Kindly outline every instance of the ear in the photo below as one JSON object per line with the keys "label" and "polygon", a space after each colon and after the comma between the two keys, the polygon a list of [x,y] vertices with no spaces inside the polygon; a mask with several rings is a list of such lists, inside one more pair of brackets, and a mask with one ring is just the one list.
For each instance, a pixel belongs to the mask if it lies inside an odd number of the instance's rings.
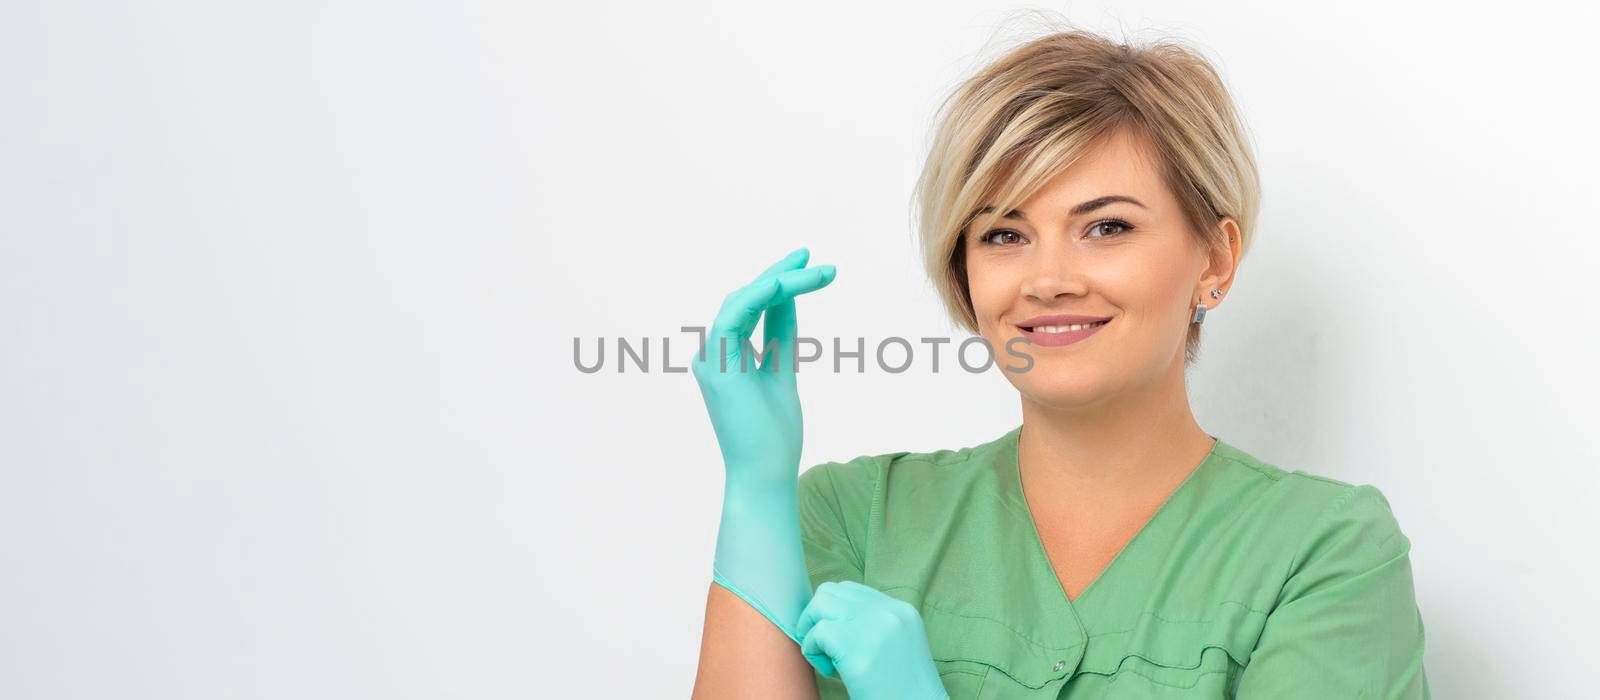
{"label": "ear", "polygon": [[[1242,236],[1236,221],[1230,217],[1224,217],[1219,224],[1222,234],[1228,245],[1223,248],[1211,247],[1207,249],[1208,265],[1198,283],[1196,295],[1201,302],[1214,309],[1224,300],[1234,280],[1234,274],[1241,256],[1242,244]],[[1209,292],[1214,289],[1221,290],[1223,297],[1214,299]]]}

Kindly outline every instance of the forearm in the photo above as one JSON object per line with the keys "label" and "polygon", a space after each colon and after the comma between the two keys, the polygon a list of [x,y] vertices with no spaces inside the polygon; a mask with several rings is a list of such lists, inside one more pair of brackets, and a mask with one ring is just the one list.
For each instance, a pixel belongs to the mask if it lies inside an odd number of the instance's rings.
{"label": "forearm", "polygon": [[697,699],[760,697],[799,700],[816,700],[818,696],[813,668],[804,658],[793,630],[812,593],[798,530],[797,480],[765,481],[729,479],[724,483],[724,498],[694,694]]}
{"label": "forearm", "polygon": [[773,698],[779,700],[819,700],[814,671],[793,642],[766,618],[744,601],[714,582],[709,587],[698,669],[692,696],[693,700],[712,700],[754,698]]}
{"label": "forearm", "polygon": [[713,580],[749,604],[776,626],[798,646],[800,640],[795,631],[795,625],[812,594],[800,533],[797,499],[797,481],[796,477],[780,480],[757,481],[732,478],[725,479],[723,504],[713,565]]}

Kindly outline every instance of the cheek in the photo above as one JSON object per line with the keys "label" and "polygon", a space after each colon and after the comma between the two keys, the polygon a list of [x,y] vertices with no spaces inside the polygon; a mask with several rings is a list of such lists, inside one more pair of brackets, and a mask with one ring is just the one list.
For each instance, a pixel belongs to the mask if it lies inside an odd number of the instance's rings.
{"label": "cheek", "polygon": [[1107,267],[1108,274],[1100,280],[1099,287],[1107,298],[1116,306],[1132,316],[1141,331],[1171,331],[1171,320],[1185,313],[1191,282],[1185,278],[1186,270],[1180,262],[1157,257],[1148,257],[1141,260]]}
{"label": "cheek", "polygon": [[967,279],[969,292],[974,310],[981,325],[990,323],[994,317],[1002,313],[1013,303],[1017,287],[1017,281],[1013,279],[1004,266],[995,265],[991,262],[987,264],[983,262],[969,262]]}

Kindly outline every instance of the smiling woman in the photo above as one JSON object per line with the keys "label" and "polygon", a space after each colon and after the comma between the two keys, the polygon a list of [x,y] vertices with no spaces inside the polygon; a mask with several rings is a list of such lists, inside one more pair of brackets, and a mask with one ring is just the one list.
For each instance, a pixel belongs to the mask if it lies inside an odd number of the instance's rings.
{"label": "smiling woman", "polygon": [[[950,302],[962,324],[975,323],[975,329],[995,348],[1020,335],[1036,346],[1041,370],[1013,379],[1025,391],[1051,395],[1053,401],[1073,404],[1152,382],[1173,367],[1172,352],[1183,350],[1183,368],[1197,359],[1200,323],[1185,323],[1206,302],[1218,302],[1232,283],[1236,249],[1242,254],[1243,231],[1234,216],[1221,216],[1211,225],[1212,235],[1200,236],[1165,182],[1161,156],[1146,132],[1126,123],[1087,142],[1085,152],[1064,157],[1064,164],[1034,194],[1002,216],[981,215],[952,244],[956,257],[940,254],[935,259],[951,260],[948,280],[958,269],[960,298]],[[1051,363],[1095,361],[1095,372],[1073,371],[1065,364],[1050,372]],[[1117,350],[1090,361],[1076,355],[1095,350],[1115,344]],[[1103,326],[1073,326],[1102,319]]]}
{"label": "smiling woman", "polygon": [[[1252,149],[1223,81],[1200,55],[1174,42],[1161,42],[1137,49],[1082,32],[1064,32],[1020,47],[975,76],[952,95],[919,184],[919,226],[926,267],[951,315],[970,332],[982,332],[970,291],[968,267],[972,247],[989,245],[998,233],[1016,241],[1021,232],[990,229],[1001,219],[1029,228],[1046,224],[1042,218],[1029,223],[1025,210],[1042,216],[1054,212],[1067,223],[1098,215],[1084,227],[1093,239],[1116,238],[1136,227],[1129,220],[1156,217],[1167,227],[1156,233],[1189,235],[1195,247],[1240,261],[1248,252],[1259,207],[1259,176]],[[1185,331],[1185,364],[1193,364],[1199,351],[1200,325]],[[1063,182],[1115,189],[1115,193],[1060,191]],[[1053,209],[1042,212],[1027,206],[1047,203]]]}
{"label": "smiling woman", "polygon": [[[1184,374],[1196,360],[1205,313],[1225,299],[1252,238],[1261,186],[1249,143],[1221,77],[1199,53],[1170,40],[1134,47],[1076,30],[1053,33],[1014,49],[959,86],[945,106],[917,191],[923,262],[952,318],[996,348],[1029,343],[1031,371],[1002,373],[1018,391],[1023,424],[980,445],[932,452],[891,452],[816,465],[789,482],[799,431],[798,404],[769,422],[750,418],[792,400],[793,376],[779,369],[768,396],[736,407],[712,372],[700,377],[724,448],[741,450],[728,473],[764,471],[761,480],[730,479],[717,557],[719,575],[710,597],[696,695],[702,697],[949,698],[1427,698],[1422,621],[1413,591],[1409,542],[1379,489],[1267,463],[1202,428],[1190,408]],[[744,337],[763,308],[780,338],[794,333],[793,296],[826,284],[782,264],[730,298],[733,337]]]}

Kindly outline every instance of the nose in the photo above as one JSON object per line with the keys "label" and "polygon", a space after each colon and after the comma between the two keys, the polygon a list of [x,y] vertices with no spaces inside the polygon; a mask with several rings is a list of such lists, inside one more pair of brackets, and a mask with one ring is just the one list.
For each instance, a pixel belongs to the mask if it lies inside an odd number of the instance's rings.
{"label": "nose", "polygon": [[1069,260],[1059,251],[1041,250],[1040,254],[1033,256],[1032,266],[1024,277],[1020,291],[1026,297],[1032,300],[1043,302],[1050,302],[1061,296],[1075,294],[1082,295],[1085,291],[1085,283],[1075,264]]}

